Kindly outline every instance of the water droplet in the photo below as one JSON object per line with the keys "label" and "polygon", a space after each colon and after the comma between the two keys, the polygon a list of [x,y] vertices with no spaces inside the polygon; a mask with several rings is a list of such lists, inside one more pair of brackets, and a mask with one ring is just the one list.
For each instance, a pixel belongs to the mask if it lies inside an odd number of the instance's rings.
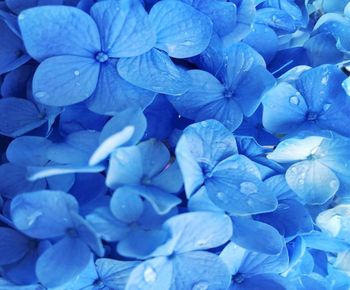
{"label": "water droplet", "polygon": [[195,284],[194,284],[192,288],[192,290],[206,290],[210,287],[209,286],[207,282],[199,282]]}
{"label": "water droplet", "polygon": [[202,127],[207,128],[208,126],[208,122],[206,121],[202,121],[204,122],[201,122]]}
{"label": "water droplet", "polygon": [[80,75],[80,71],[79,70],[75,70],[74,73],[75,76],[79,76]]}
{"label": "water droplet", "polygon": [[35,212],[31,215],[26,218],[27,219],[27,223],[29,227],[34,224],[37,219],[44,214],[40,211],[37,211]]}
{"label": "water droplet", "polygon": [[327,75],[328,76],[324,76],[321,80],[322,85],[327,85],[327,84],[329,80],[329,76]]}
{"label": "water droplet", "polygon": [[98,52],[95,57],[96,60],[101,63],[106,62],[109,58],[109,57],[106,53],[102,52]]}
{"label": "water droplet", "polygon": [[206,245],[207,244],[207,240],[198,240],[196,244],[197,244],[197,246],[201,247]]}
{"label": "water droplet", "polygon": [[328,111],[331,106],[331,104],[327,104],[329,103],[325,104],[324,103],[323,110],[324,112]]}
{"label": "water droplet", "polygon": [[78,82],[76,82],[75,84],[76,86],[80,86],[82,85]]}
{"label": "water droplet", "polygon": [[254,183],[250,182],[242,182],[240,185],[240,192],[247,195],[251,194],[256,193],[258,192],[258,188],[257,187]]}
{"label": "water droplet", "polygon": [[296,96],[292,96],[291,98],[290,96],[289,102],[294,105],[298,105],[300,101],[298,97]]}
{"label": "water droplet", "polygon": [[47,92],[41,91],[39,91],[34,94],[35,98],[40,99],[47,98],[49,96]]}
{"label": "water droplet", "polygon": [[335,180],[331,180],[329,184],[331,188],[337,188],[339,184],[338,181],[339,180],[333,179]]}
{"label": "water droplet", "polygon": [[147,283],[151,284],[155,282],[157,278],[157,274],[154,269],[150,266],[147,266],[144,272],[143,277],[144,275],[144,279]]}
{"label": "water droplet", "polygon": [[217,192],[217,198],[222,201],[226,202],[227,201],[226,194],[225,193],[220,191],[221,192]]}
{"label": "water droplet", "polygon": [[18,16],[18,20],[23,20],[25,17],[23,13],[22,13]]}

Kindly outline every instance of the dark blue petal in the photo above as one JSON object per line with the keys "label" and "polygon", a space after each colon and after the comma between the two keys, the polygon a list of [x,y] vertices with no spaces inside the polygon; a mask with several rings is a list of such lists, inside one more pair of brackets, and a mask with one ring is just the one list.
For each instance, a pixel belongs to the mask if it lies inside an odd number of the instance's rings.
{"label": "dark blue petal", "polygon": [[29,250],[28,244],[31,243],[29,239],[20,233],[10,228],[0,227],[0,233],[1,237],[0,244],[0,264],[3,265],[10,264],[19,261]]}

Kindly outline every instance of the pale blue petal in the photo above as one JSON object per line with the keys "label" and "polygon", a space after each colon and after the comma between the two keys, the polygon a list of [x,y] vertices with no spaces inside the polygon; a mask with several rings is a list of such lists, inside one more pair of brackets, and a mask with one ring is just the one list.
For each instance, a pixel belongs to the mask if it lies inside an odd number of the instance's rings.
{"label": "pale blue petal", "polygon": [[188,91],[191,85],[191,77],[181,68],[176,66],[165,52],[160,51],[156,49],[153,49],[148,52],[140,56],[132,58],[123,58],[119,60],[117,66],[120,76],[130,83],[141,88],[155,92],[173,95],[180,95]]}
{"label": "pale blue petal", "polygon": [[18,18],[21,31],[27,51],[35,59],[41,61],[49,57],[63,55],[70,55],[90,57],[94,58],[94,54],[100,51],[100,44],[99,33],[96,24],[89,15],[79,9],[65,6],[43,6],[29,9],[21,13]]}
{"label": "pale blue petal", "polygon": [[102,45],[102,50],[106,52],[109,56],[117,58],[138,56],[154,47],[157,40],[147,13],[139,2],[140,1],[103,1],[93,6],[90,11],[92,17],[96,22],[100,32]]}
{"label": "pale blue petal", "polygon": [[212,34],[212,22],[208,17],[192,7],[179,1],[174,1],[167,0],[156,3],[152,8],[149,15],[157,36],[157,41],[156,46],[157,48],[167,52],[171,57],[180,58],[185,58],[197,55],[204,51],[208,45]]}
{"label": "pale blue petal", "polygon": [[74,104],[82,101],[91,96],[95,89],[97,84],[100,66],[93,58],[89,58],[77,56],[56,56],[47,59],[42,62],[37,69],[34,75],[33,82],[33,94],[36,101],[43,104],[55,106],[64,106]]}

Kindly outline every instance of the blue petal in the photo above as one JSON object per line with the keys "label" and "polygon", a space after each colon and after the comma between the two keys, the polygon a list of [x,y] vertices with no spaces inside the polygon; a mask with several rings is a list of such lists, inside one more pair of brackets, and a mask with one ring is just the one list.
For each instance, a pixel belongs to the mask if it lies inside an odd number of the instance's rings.
{"label": "blue petal", "polygon": [[134,146],[129,146],[131,147],[118,148],[111,156],[107,173],[106,181],[107,187],[114,189],[121,185],[130,185],[139,183],[143,175],[143,171],[141,155],[138,147]]}
{"label": "blue petal", "polygon": [[171,57],[180,58],[185,58],[197,55],[204,51],[208,45],[212,34],[212,22],[208,17],[192,7],[179,1],[171,1],[167,0],[159,2],[153,6],[150,12],[150,19],[157,35],[157,41],[156,46],[157,48],[167,52]]}
{"label": "blue petal", "polygon": [[134,127],[132,126],[127,126],[120,131],[110,136],[101,142],[101,143],[93,153],[89,160],[89,166],[93,166],[99,163],[105,159],[114,151],[119,147],[123,145],[129,141],[133,135],[134,131]]}
{"label": "blue petal", "polygon": [[265,24],[278,31],[284,32],[291,33],[295,32],[297,29],[295,22],[291,16],[286,12],[280,9],[272,8],[262,8],[264,9],[259,9],[257,12],[256,18],[256,22],[259,23]]}
{"label": "blue petal", "polygon": [[180,95],[186,92],[190,88],[191,82],[190,76],[181,68],[176,66],[165,52],[160,51],[156,49],[153,49],[148,52],[140,56],[132,58],[123,58],[118,61],[117,68],[120,76],[130,83],[141,88],[149,90],[154,92],[172,95]]}
{"label": "blue petal", "polygon": [[23,10],[33,7],[41,5],[61,5],[63,2],[63,0],[39,0],[41,1],[35,0],[5,0],[6,4],[14,13],[18,14]]}
{"label": "blue petal", "polygon": [[16,137],[24,134],[34,129],[39,127],[47,122],[46,116],[41,116],[40,112],[37,108],[35,104],[28,100],[19,98],[4,98],[0,100],[0,134],[11,137]]}
{"label": "blue petal", "polygon": [[173,261],[174,284],[171,289],[205,289],[206,286],[209,289],[227,289],[231,281],[231,276],[226,266],[218,256],[212,253],[201,251],[195,251],[176,255]]}
{"label": "blue petal", "polygon": [[115,67],[116,63],[109,61],[101,66],[99,77],[96,89],[91,97],[85,102],[90,110],[99,114],[114,115],[132,106],[144,108],[150,104],[154,97],[155,93],[137,87],[127,82],[120,77]]}
{"label": "blue petal", "polygon": [[87,214],[86,220],[91,224],[95,231],[102,239],[110,242],[115,241],[122,240],[129,233],[130,229],[128,225],[119,221],[113,216],[108,207],[101,207],[103,208],[98,208],[88,215]]}
{"label": "blue petal", "polygon": [[121,261],[110,259],[103,258],[105,259],[100,259],[96,260],[96,269],[100,278],[105,286],[118,290],[124,289],[128,279],[131,272],[135,267],[139,265],[139,261]]}
{"label": "blue petal", "polygon": [[143,170],[144,177],[151,178],[163,171],[166,166],[170,160],[170,154],[166,146],[161,142],[154,139],[151,139],[146,141],[139,144],[139,149],[141,154]]}
{"label": "blue petal", "polygon": [[104,126],[99,138],[100,142],[102,142],[110,136],[120,131],[127,126],[133,126],[135,129],[133,135],[129,141],[124,145],[133,145],[138,143],[142,138],[147,126],[147,121],[141,109],[139,108],[130,108],[130,107],[123,111],[118,113],[107,122]]}
{"label": "blue petal", "polygon": [[223,212],[223,210],[218,207],[212,202],[208,196],[208,195],[204,185],[189,199],[188,203],[188,207],[189,211],[204,211],[219,212]]}
{"label": "blue petal", "polygon": [[159,246],[163,244],[166,240],[167,236],[167,232],[163,230],[155,230],[133,229],[126,238],[120,241],[117,246],[117,252],[122,256],[140,259],[143,259],[148,256]]}
{"label": "blue petal", "polygon": [[22,42],[10,28],[0,19],[0,32],[1,36],[0,41],[0,74],[2,74],[13,70],[19,67],[29,61],[30,57],[26,53]]}
{"label": "blue petal", "polygon": [[167,192],[174,193],[175,193],[179,192],[182,187],[183,184],[182,175],[177,162],[174,163],[168,166],[158,175],[153,178],[151,184],[156,187],[161,189]]}
{"label": "blue petal", "polygon": [[[243,215],[254,214],[273,211],[277,206],[277,200],[270,190],[257,176],[258,172],[254,165],[248,165],[250,160],[246,160],[242,157],[232,157],[218,165],[214,170],[210,178],[205,181],[205,185],[210,199],[219,207],[235,215]],[[244,166],[241,170],[237,170],[240,166]]]}
{"label": "blue petal", "polygon": [[65,6],[47,6],[45,7],[38,7],[29,9],[21,13],[18,18],[21,31],[25,46],[29,54],[35,59],[41,61],[49,57],[63,55],[93,57],[95,53],[100,51],[100,44],[99,33],[96,25],[90,16],[79,9]]}
{"label": "blue petal", "polygon": [[141,215],[143,211],[143,202],[141,198],[131,190],[125,186],[118,189],[114,192],[110,202],[110,209],[113,214],[117,219],[122,221],[126,223],[131,223],[137,221]]}
{"label": "blue petal", "polygon": [[137,193],[149,202],[153,207],[157,213],[161,214],[165,214],[167,213],[176,206],[181,203],[181,199],[174,195],[158,188],[153,186],[146,186],[140,185],[138,186],[130,186],[130,189],[134,190],[136,194]]}
{"label": "blue petal", "polygon": [[[219,122],[214,120],[209,120],[189,126],[185,130],[177,145],[176,150],[177,161],[179,164],[184,180],[184,184],[187,197],[189,197],[204,183],[204,174],[211,171],[217,163],[233,154],[237,153],[237,147],[235,139],[231,133]],[[210,144],[217,144],[214,147]]]}
{"label": "blue petal", "polygon": [[1,237],[0,244],[0,264],[3,265],[10,264],[18,261],[23,258],[27,251],[29,251],[28,243],[30,242],[29,239],[20,233],[10,228],[0,227],[0,233]]}
{"label": "blue petal", "polygon": [[54,176],[58,175],[62,175],[74,173],[91,173],[100,172],[104,170],[105,170],[105,166],[101,165],[92,166],[84,165],[64,164],[66,165],[53,165],[41,167],[31,166],[30,165],[27,169],[27,179],[31,181],[34,181],[42,178]]}
{"label": "blue petal", "polygon": [[140,285],[142,285],[142,290],[160,290],[158,289],[166,290],[170,290],[171,288],[173,276],[173,265],[170,260],[166,257],[158,257],[144,262],[137,266],[131,273],[126,286],[124,290],[132,290],[140,288]]}
{"label": "blue petal", "polygon": [[64,174],[66,175],[61,175],[51,176],[47,177],[46,180],[48,185],[51,190],[63,191],[67,192],[71,190],[71,188],[75,182],[75,174]]}
{"label": "blue petal", "polygon": [[36,101],[43,104],[55,106],[64,106],[74,104],[82,101],[88,98],[96,88],[100,66],[93,58],[89,58],[77,56],[56,56],[45,60],[40,64],[35,73],[33,80],[33,94]]}
{"label": "blue petal", "polygon": [[[308,108],[303,96],[291,85],[285,82],[281,82],[275,87],[268,91],[264,96],[262,101],[263,103],[263,123],[265,128],[272,133],[286,133],[290,132],[294,129],[303,124]],[[277,119],[276,116],[280,116]]]}
{"label": "blue petal", "polygon": [[46,180],[40,180],[33,182],[26,179],[27,172],[26,168],[9,163],[5,163],[0,166],[0,189],[1,195],[7,198],[12,198],[21,193],[27,192],[34,191],[46,188]]}
{"label": "blue petal", "polygon": [[281,252],[284,245],[284,239],[280,235],[277,230],[270,225],[247,218],[238,217],[234,217],[233,222],[235,229],[233,233],[232,241],[238,245],[252,251],[273,255],[277,254]]}
{"label": "blue petal", "polygon": [[68,135],[64,140],[64,142],[58,143],[52,143],[49,147],[47,151],[47,158],[52,161],[61,164],[87,164],[90,157],[98,145],[99,132],[92,131],[88,130],[74,132]]}
{"label": "blue petal", "polygon": [[266,275],[255,275],[251,277],[247,278],[245,278],[243,282],[239,283],[235,283],[231,290],[250,290],[257,289],[255,290],[262,289],[286,290],[286,288],[281,277],[282,276],[274,275],[268,275],[264,274]]}
{"label": "blue petal", "polygon": [[309,204],[323,204],[333,196],[337,191],[339,189],[340,183],[336,175],[329,168],[325,166],[317,160],[310,160],[299,162],[293,165],[287,170],[286,175],[286,180],[291,189],[304,201]]}
{"label": "blue petal", "polygon": [[310,232],[313,228],[313,222],[309,212],[302,204],[297,201],[293,199],[284,199],[279,201],[279,204],[277,208],[274,212],[261,214],[257,218],[258,220],[262,221],[271,225],[279,231],[281,235],[282,235],[288,239],[295,237],[296,235]]}
{"label": "blue petal", "polygon": [[306,246],[311,248],[316,249],[327,252],[337,253],[341,252],[346,251],[349,249],[349,244],[345,242],[342,240],[332,237],[331,237],[324,233],[315,231],[311,233],[302,237],[306,244]]}
{"label": "blue petal", "polygon": [[51,191],[43,190],[34,192],[21,194],[14,198],[11,203],[11,216],[14,223],[19,230],[32,237],[39,238],[49,238],[58,237],[64,235],[67,229],[72,226],[72,222],[70,218],[70,212],[78,212],[78,205],[76,200],[72,196],[60,191]]}
{"label": "blue petal", "polygon": [[138,1],[128,1],[124,2],[110,1],[104,1],[94,5],[90,10],[92,18],[95,20],[99,29],[102,41],[102,50],[106,52],[109,56],[117,58],[138,56],[154,47],[156,42],[156,38],[146,11]]}
{"label": "blue petal", "polygon": [[220,246],[229,240],[232,235],[232,223],[230,218],[226,215],[222,213],[208,212],[191,212],[178,215],[167,220],[163,225],[164,229],[168,230],[170,234],[170,238],[165,245],[159,247],[154,253],[154,255],[169,255],[174,252],[177,253],[183,253],[192,251],[209,249]]}
{"label": "blue petal", "polygon": [[6,156],[9,162],[16,164],[20,166],[35,165],[41,166],[46,164],[48,162],[47,153],[48,148],[51,144],[51,141],[45,138],[40,137],[28,136],[24,136],[15,139],[10,143],[8,147],[6,152]]}
{"label": "blue petal", "polygon": [[67,237],[58,242],[42,254],[39,258],[36,265],[36,273],[40,282],[48,287],[53,287],[62,285],[78,275],[88,265],[91,255],[89,248],[79,239]]}

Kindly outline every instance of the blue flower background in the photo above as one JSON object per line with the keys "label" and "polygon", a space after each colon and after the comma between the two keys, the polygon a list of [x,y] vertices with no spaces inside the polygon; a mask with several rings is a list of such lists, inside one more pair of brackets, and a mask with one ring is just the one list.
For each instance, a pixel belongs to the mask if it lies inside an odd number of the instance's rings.
{"label": "blue flower background", "polygon": [[350,290],[350,0],[1,0],[0,5],[0,290]]}

